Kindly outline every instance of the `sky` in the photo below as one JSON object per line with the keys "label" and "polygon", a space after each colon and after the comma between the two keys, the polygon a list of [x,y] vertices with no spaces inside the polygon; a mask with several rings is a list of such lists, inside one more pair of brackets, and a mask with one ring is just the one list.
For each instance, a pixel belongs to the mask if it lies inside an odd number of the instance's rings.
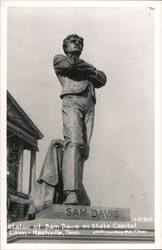
{"label": "sky", "polygon": [[139,216],[153,216],[154,192],[154,157],[153,153],[154,105],[154,73],[153,69],[154,55],[154,11],[146,7],[137,7],[77,8],[34,8],[8,8],[8,41],[7,88],[16,100],[44,135],[43,139],[39,141],[39,151],[37,155],[37,175],[38,175],[51,139],[59,138],[63,139],[62,128],[61,100],[59,96],[61,92],[61,86],[53,70],[53,57],[57,54],[63,54],[62,41],[69,34],[76,33],[84,38],[84,48],[81,58],[92,64],[98,69],[104,71],[107,77],[107,84],[96,91],[97,99],[94,130],[92,135],[90,156],[84,166],[84,184],[91,202],[91,206],[112,207],[129,207],[132,217]]}

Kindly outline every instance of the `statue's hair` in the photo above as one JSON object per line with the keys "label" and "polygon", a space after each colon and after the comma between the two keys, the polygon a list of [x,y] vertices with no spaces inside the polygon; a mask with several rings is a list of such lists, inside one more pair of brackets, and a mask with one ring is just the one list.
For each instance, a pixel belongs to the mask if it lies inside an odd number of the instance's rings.
{"label": "statue's hair", "polygon": [[84,45],[84,39],[76,34],[71,34],[67,36],[63,41],[63,49],[65,54],[67,55],[68,54],[67,47],[67,43],[70,38],[79,38],[82,44],[83,47]]}

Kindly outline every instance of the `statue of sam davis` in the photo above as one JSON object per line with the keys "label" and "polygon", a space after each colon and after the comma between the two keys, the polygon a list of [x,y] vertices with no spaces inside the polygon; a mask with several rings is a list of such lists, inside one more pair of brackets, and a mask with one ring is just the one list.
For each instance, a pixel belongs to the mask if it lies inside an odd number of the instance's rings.
{"label": "statue of sam davis", "polygon": [[60,96],[62,99],[63,130],[64,140],[64,150],[62,167],[63,183],[63,187],[66,197],[64,204],[72,204],[79,205],[78,196],[82,186],[82,182],[84,163],[87,159],[89,155],[90,141],[92,134],[94,122],[94,115],[96,99],[95,94],[95,88],[100,88],[106,84],[106,77],[104,73],[85,61],[79,58],[83,49],[83,38],[75,34],[73,34],[66,37],[63,41],[63,49],[66,55],[55,55],[53,63],[55,72],[62,86],[62,92]]}

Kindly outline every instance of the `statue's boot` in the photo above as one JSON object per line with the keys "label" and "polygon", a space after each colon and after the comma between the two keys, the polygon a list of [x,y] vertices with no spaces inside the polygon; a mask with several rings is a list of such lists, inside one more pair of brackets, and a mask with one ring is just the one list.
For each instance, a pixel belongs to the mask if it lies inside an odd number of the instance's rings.
{"label": "statue's boot", "polygon": [[77,195],[75,191],[70,191],[67,196],[65,202],[64,200],[63,204],[72,205],[77,205],[78,204],[78,200]]}

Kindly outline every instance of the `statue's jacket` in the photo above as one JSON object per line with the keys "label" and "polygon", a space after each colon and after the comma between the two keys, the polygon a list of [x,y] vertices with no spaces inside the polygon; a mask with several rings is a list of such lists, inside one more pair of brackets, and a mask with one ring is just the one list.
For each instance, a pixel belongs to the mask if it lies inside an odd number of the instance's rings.
{"label": "statue's jacket", "polygon": [[90,64],[81,59],[77,57],[72,58],[68,56],[60,55],[61,54],[54,56],[53,64],[55,72],[62,86],[62,91],[60,96],[62,99],[65,95],[74,94],[79,94],[83,92],[87,87],[87,86],[91,86],[91,93],[95,98],[95,88],[99,88],[105,85],[106,81],[106,77],[104,73],[102,71],[96,70],[96,68]]}
{"label": "statue's jacket", "polygon": [[[54,198],[58,188],[60,189],[59,191],[59,195],[63,192],[63,188],[61,187],[62,171],[63,146],[64,142],[63,140],[59,139],[53,139],[51,141],[41,168],[38,179],[34,183],[34,187],[32,190],[30,194],[29,201],[29,214],[33,214],[38,212],[48,207],[53,204],[56,204],[61,203],[54,199]],[[82,186],[82,193],[81,193],[79,198],[80,200],[80,204],[85,204],[89,206],[90,202],[83,184]]]}
{"label": "statue's jacket", "polygon": [[30,194],[29,201],[29,213],[33,214],[34,213],[40,211],[45,208],[52,204],[53,204],[53,198],[55,194],[56,190],[56,186],[58,185],[60,172],[62,168],[62,164],[63,146],[64,141],[59,139],[52,139],[49,146],[44,160],[37,181],[34,182],[34,187],[31,192]]}

